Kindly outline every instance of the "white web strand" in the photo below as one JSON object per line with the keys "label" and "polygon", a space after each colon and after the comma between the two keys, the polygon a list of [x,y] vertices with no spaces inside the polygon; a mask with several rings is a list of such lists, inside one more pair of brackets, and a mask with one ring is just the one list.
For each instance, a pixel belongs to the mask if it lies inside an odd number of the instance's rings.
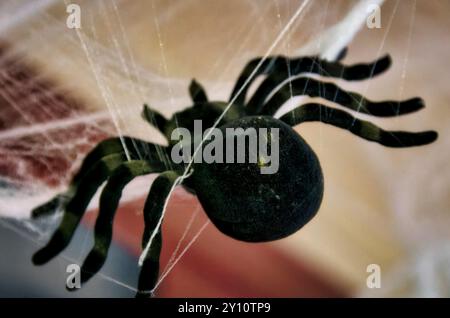
{"label": "white web strand", "polygon": [[178,241],[176,246],[170,257],[168,262],[162,272],[164,274],[172,265],[176,256],[177,255],[182,243],[186,237],[190,230],[195,220],[199,214],[201,210],[200,206],[197,202],[197,206],[194,212],[191,216],[189,220],[183,233]]}
{"label": "white web strand", "polygon": [[16,5],[16,3],[6,2],[9,4],[0,4],[0,12],[3,11],[4,15],[0,14],[0,33],[7,33],[11,29],[13,29],[19,25],[23,25],[25,23],[29,20],[35,17],[37,13],[45,10],[60,0],[42,0],[38,1],[27,1],[22,5],[14,9],[17,14],[11,16],[10,14],[11,8],[4,8],[7,6]]}
{"label": "white web strand", "polygon": [[[122,69],[127,77],[132,78],[131,73],[133,68],[127,69],[125,64],[127,59],[131,59],[132,55],[130,54],[126,57],[122,56],[121,58],[114,60],[114,56],[118,55],[120,50],[116,48],[116,54],[109,53],[105,54],[99,49],[99,45],[97,39],[91,40],[85,35],[83,35],[84,42],[84,46],[88,47],[88,54],[91,49],[95,49],[95,53],[99,54],[99,52],[103,55],[97,57],[112,59],[109,63],[115,67],[122,68]],[[342,33],[342,27],[334,29],[334,35],[336,35],[337,30],[341,33],[352,34],[354,35],[364,22],[368,13],[364,10],[360,9],[364,6],[360,5],[357,8],[355,5],[355,9],[348,16],[353,19],[343,20],[347,22],[342,24],[346,25],[346,31]],[[257,70],[268,56],[269,56],[271,51],[276,47],[278,43],[284,36],[283,32],[289,32],[289,30],[292,26],[294,21],[292,19],[296,20],[301,16],[298,9],[284,30],[283,30],[269,49],[269,50],[248,80],[241,88],[239,92],[236,96],[247,86],[250,81],[254,76]],[[340,52],[343,47],[347,46],[351,39],[347,36],[344,38],[339,37],[339,41],[337,41],[340,48],[337,50],[335,46],[331,47],[327,47],[326,43],[321,45],[314,44],[313,50],[317,50],[319,48],[324,51],[323,56],[327,56],[328,52]],[[185,248],[177,258],[173,262],[169,262],[161,277],[156,286],[158,286],[161,282],[169,273],[181,258],[192,245],[194,241],[194,239],[189,242]],[[103,76],[108,76],[108,74],[100,74],[100,82],[98,82],[99,88],[102,94],[104,93],[108,94],[108,91],[104,92],[105,88],[101,87],[106,85],[102,79]],[[112,105],[108,105],[105,97],[105,101],[112,117],[114,119],[117,111],[116,106]],[[96,75],[95,69],[99,69],[101,70],[101,66],[97,66],[94,70],[93,64],[96,64],[96,59],[93,58],[92,63],[90,63],[90,66],[94,71],[94,75]],[[197,239],[201,232],[205,229],[209,222],[206,222],[201,228],[199,232],[193,238]],[[234,101],[231,101],[227,108],[219,119],[215,122],[215,127],[225,114],[225,113]],[[171,190],[167,199],[164,206],[164,211],[165,211],[167,203],[173,190],[175,187],[174,185]],[[183,234],[182,238],[176,248],[174,252],[178,252],[179,246],[184,238],[185,234]],[[135,80],[145,77],[140,73],[139,77],[136,71]],[[378,2],[381,4],[384,1],[371,1],[371,3]],[[356,21],[363,21],[362,24],[353,23]],[[301,6],[306,6],[308,1],[305,1]],[[186,177],[186,172],[189,171],[188,167],[183,175]],[[359,16],[356,18],[355,12],[359,12]],[[125,41],[125,36],[122,36],[121,40]],[[188,224],[185,233],[186,233],[190,225]],[[120,130],[118,135],[123,136]],[[166,79],[159,79],[164,82]],[[122,117],[119,113],[117,117]],[[182,182],[179,180],[175,184]],[[359,1],[363,3],[368,1]],[[173,97],[171,93],[170,95],[171,99]],[[384,40],[381,45],[383,47]],[[109,98],[113,99],[113,95]],[[140,84],[139,88],[143,87]],[[171,81],[166,83],[173,83]],[[119,74],[117,70],[115,72]],[[162,216],[160,220],[162,222]],[[175,253],[171,256],[173,256],[177,253]],[[335,42],[336,38],[333,39]],[[196,153],[198,150],[196,148]],[[116,62],[120,61],[121,63]],[[115,41],[117,42],[117,38]]]}
{"label": "white web strand", "polygon": [[145,248],[141,254],[139,258],[139,266],[142,266],[146,258],[151,246],[154,239],[154,238],[160,229],[163,220],[166,212],[168,203],[170,198],[170,193],[172,193],[176,187],[177,186],[182,183],[183,180],[187,178],[191,175],[193,171],[192,171],[186,175],[182,175],[178,177],[177,177],[170,190],[169,193],[165,199],[161,215],[157,224],[151,235],[149,240]]}
{"label": "white web strand", "polygon": [[[103,83],[100,75],[101,71],[97,69],[97,67],[92,57],[83,35],[77,27],[75,30],[80,41],[82,47],[85,53],[91,68],[93,72],[102,96],[110,112],[114,125],[118,132],[120,140],[121,140],[122,146],[125,152],[127,159],[130,160],[131,158],[126,145],[124,141],[123,136],[120,131],[118,120],[115,113],[112,110],[114,103],[111,97],[111,95],[108,91],[107,87]],[[66,5],[68,4],[66,0]]]}
{"label": "white web strand", "polygon": [[198,231],[195,235],[186,246],[180,254],[173,262],[169,267],[160,277],[155,285],[155,286],[151,292],[153,294],[157,289],[162,282],[167,276],[175,266],[189,249],[195,242],[210,223],[210,222],[211,221],[207,220]]}
{"label": "white web strand", "polygon": [[[22,230],[11,224],[7,222],[6,222],[0,218],[0,224],[5,228],[9,229],[23,238],[36,245],[40,245],[40,243],[31,236],[32,235],[27,234]],[[139,291],[135,288],[112,277],[107,275],[100,272],[99,274],[98,272],[99,277],[112,283],[125,288],[134,292],[135,292]],[[60,254],[60,257],[69,262],[72,264],[80,264],[76,260],[64,254]]]}
{"label": "white web strand", "polygon": [[[299,7],[282,30],[253,71],[218,118],[215,122],[212,128],[216,127],[225,115],[236,99],[249,83],[280,41],[289,30],[291,26],[296,20],[309,3],[309,1],[305,0]],[[345,30],[351,34],[351,37],[346,37],[330,50],[327,46],[327,49],[331,52],[340,46],[340,48],[335,56],[330,56],[329,59],[335,59],[340,51],[347,45],[363,24],[360,20],[364,21],[367,17],[367,2],[362,10],[363,4],[357,5],[345,19],[347,21],[345,24],[346,28],[351,28],[349,29]],[[212,131],[211,129],[208,134],[204,137],[192,156],[194,158],[201,148],[203,143],[208,139]],[[206,221],[199,231],[194,237],[183,252],[185,252],[188,247],[192,245],[193,240],[197,238],[200,232],[204,230],[210,221]],[[158,286],[163,278],[165,278],[176,263],[175,262],[160,278],[156,284],[154,290],[156,290],[156,286]],[[193,162],[193,159],[191,159],[182,176],[185,178],[188,172],[192,173],[191,167]],[[174,186],[168,194],[168,199],[174,190]],[[152,236],[156,236],[156,229],[152,234]],[[384,0],[379,0],[380,5]],[[184,253],[183,253],[178,257],[181,258]],[[141,254],[140,263],[141,263],[142,256]],[[357,20],[357,23],[352,20]],[[361,1],[362,3],[366,1]]]}
{"label": "white web strand", "polygon": [[72,126],[78,125],[87,121],[93,121],[104,120],[109,118],[109,114],[106,112],[96,112],[78,116],[73,118],[61,119],[56,120],[38,124],[34,124],[29,127],[20,127],[14,128],[4,131],[0,131],[0,140],[4,140],[12,138],[17,138],[32,135],[46,133],[44,132],[66,128]]}
{"label": "white web strand", "polygon": [[296,53],[298,55],[314,55],[317,51],[317,47],[321,48],[320,56],[325,59],[330,60],[335,60],[339,54],[352,40],[361,28],[364,26],[369,15],[368,8],[372,5],[376,5],[381,6],[385,0],[360,0],[340,22],[334,25],[321,34],[316,38],[299,49]]}
{"label": "white web strand", "polygon": [[[159,229],[166,210],[167,204],[178,182],[190,176],[194,172],[191,168],[193,160],[205,141],[209,138],[213,130],[219,123],[233,104],[236,99],[242,91],[249,83],[270,54],[280,41],[293,23],[311,0],[305,0],[299,7],[286,25],[269,48],[264,56],[257,65],[251,74],[221,114],[212,127],[204,137],[195,151],[189,163],[183,173],[181,177],[177,178],[176,181],[168,194],[164,206],[163,211],[157,226],[153,232],[147,245],[139,259],[139,264],[141,267],[149,251],[151,244]],[[185,252],[192,245],[194,240],[199,236],[200,231],[203,231],[209,223],[209,220],[204,223],[199,232],[194,237],[180,256],[180,259]],[[165,273],[166,277],[174,265]],[[162,278],[160,278],[155,286],[159,284]]]}
{"label": "white web strand", "polygon": [[416,12],[417,1],[413,0],[412,3],[411,13],[411,17],[409,23],[409,27],[408,38],[406,46],[406,52],[403,63],[402,68],[401,78],[398,96],[400,100],[403,96],[404,89],[405,85],[406,75],[406,71],[409,60],[409,56],[411,49],[411,45],[412,39],[415,20]]}
{"label": "white web strand", "polygon": [[262,65],[267,59],[271,53],[289,29],[305,8],[310,2],[312,0],[305,0],[299,7],[286,25],[266,52],[263,57],[256,66],[253,71],[249,76],[235,95],[230,101],[221,114],[217,119],[211,128],[208,132],[203,138],[194,152],[192,157],[183,174],[184,177],[190,170],[196,156],[198,152],[202,147],[204,143],[211,135],[213,131],[218,125],[235,101],[242,92],[253,79],[256,74]]}

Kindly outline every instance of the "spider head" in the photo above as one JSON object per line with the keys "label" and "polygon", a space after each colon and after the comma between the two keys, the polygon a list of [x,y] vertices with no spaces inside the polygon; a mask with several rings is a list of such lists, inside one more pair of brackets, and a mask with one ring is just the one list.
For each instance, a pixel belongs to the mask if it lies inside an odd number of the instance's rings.
{"label": "spider head", "polygon": [[[218,125],[222,125],[226,123],[231,122],[246,115],[247,113],[245,108],[241,103],[232,104],[220,101],[209,101],[203,87],[193,78],[189,87],[190,96],[194,104],[172,115],[168,121],[162,115],[145,105],[142,114],[143,118],[162,132],[168,141],[169,145],[172,146],[180,141],[177,138],[173,139],[173,132],[178,128],[183,128],[188,130],[190,135],[201,140],[204,130],[214,126],[217,120],[222,117]],[[195,125],[201,120],[201,127]]]}

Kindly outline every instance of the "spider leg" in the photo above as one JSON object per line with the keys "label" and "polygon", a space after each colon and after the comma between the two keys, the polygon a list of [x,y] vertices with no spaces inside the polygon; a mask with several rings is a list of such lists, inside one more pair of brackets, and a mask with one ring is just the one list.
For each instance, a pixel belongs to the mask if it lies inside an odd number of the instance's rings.
{"label": "spider leg", "polygon": [[[142,140],[125,136],[121,138],[116,137],[103,140],[88,153],[82,163],[81,167],[72,179],[69,188],[66,192],[57,195],[46,203],[32,210],[32,217],[35,218],[52,213],[59,207],[66,204],[75,194],[83,177],[86,176],[92,167],[103,158],[109,155],[116,154],[120,154],[126,156],[124,149],[124,144],[127,149],[128,153],[131,158],[138,158],[150,156],[163,152],[162,148],[164,147],[148,143]],[[163,157],[159,155],[158,157]]]}
{"label": "spider leg", "polygon": [[351,81],[371,78],[385,71],[391,64],[391,60],[389,56],[385,56],[372,63],[366,64],[357,64],[350,66],[345,66],[337,62],[330,62],[318,59],[304,59],[300,62],[291,66],[288,73],[288,70],[284,70],[267,77],[258,88],[255,93],[249,101],[247,106],[251,112],[258,111],[270,94],[281,84],[287,79],[293,76],[297,76],[303,73],[308,73],[317,74],[322,76],[340,78]]}
{"label": "spider leg", "polygon": [[358,136],[367,140],[376,142],[384,146],[396,148],[418,146],[428,144],[436,140],[438,135],[435,131],[412,132],[398,131],[386,131],[367,121],[357,119],[347,112],[337,109],[332,108],[319,104],[310,103],[300,106],[282,116],[280,119],[289,125],[294,126],[304,122],[318,121],[345,129]]}
{"label": "spider leg", "polygon": [[320,97],[355,111],[362,113],[380,117],[388,117],[406,114],[422,109],[424,105],[422,98],[413,98],[403,101],[385,101],[375,102],[370,100],[355,92],[348,92],[342,89],[334,83],[326,82],[321,82],[315,79],[307,77],[301,77],[293,80],[290,85],[287,84],[280,88],[262,107],[260,114],[273,116],[278,109],[288,100],[295,96],[299,96],[306,95],[312,97]]}
{"label": "spider leg", "polygon": [[[360,80],[371,78],[383,72],[389,68],[391,64],[391,58],[387,55],[371,63],[356,64],[349,66],[345,66],[338,61],[334,62],[323,60],[317,57],[304,57],[292,59],[281,56],[277,56],[266,59],[261,65],[249,83],[244,87],[235,100],[236,104],[244,104],[247,92],[253,81],[260,75],[268,75],[268,77],[258,89],[249,102],[251,109],[259,108],[256,105],[263,103],[267,97],[277,86],[290,77],[305,73],[310,73],[328,77],[342,78],[349,81]],[[236,96],[253,72],[256,67],[260,62],[261,58],[257,58],[249,62],[240,75],[231,94],[230,101]]]}
{"label": "spider leg", "polygon": [[141,114],[144,120],[148,122],[151,125],[157,128],[160,132],[164,134],[164,129],[166,125],[167,121],[166,118],[159,113],[149,108],[148,104],[144,104],[142,113]]}
{"label": "spider leg", "polygon": [[152,241],[150,249],[143,262],[139,278],[137,297],[151,297],[151,292],[157,282],[159,271],[159,261],[162,244],[162,240],[161,227],[158,228],[159,219],[160,219],[170,192],[175,183],[180,176],[176,171],[166,171],[158,176],[153,183],[145,203],[144,212],[145,229],[144,229],[142,245],[144,250],[145,249],[154,231],[157,231]]}
{"label": "spider leg", "polygon": [[63,218],[58,228],[47,245],[34,254],[32,263],[40,265],[45,263],[58,254],[68,245],[91,199],[97,190],[110,174],[115,169],[126,160],[126,156],[122,153],[120,154],[114,154],[104,157],[98,162],[94,166],[89,172],[80,182],[74,195],[70,199],[65,207]]}
{"label": "spider leg", "polygon": [[[83,163],[82,168],[89,170],[84,173],[80,170],[78,174],[80,176],[72,184],[69,190],[65,195],[67,201],[64,205],[64,212],[62,221],[58,228],[47,245],[37,252],[33,257],[34,264],[41,264],[45,263],[62,251],[69,243],[90,201],[103,182],[106,181],[115,169],[128,160],[125,152],[108,154],[100,159],[89,169]],[[146,148],[150,155],[154,154],[157,149],[161,148],[161,146],[149,143],[145,143]],[[165,164],[157,158],[146,158],[146,161]],[[102,153],[97,146],[92,152]],[[88,155],[85,161],[93,158]],[[131,152],[132,160],[136,154]],[[140,140],[133,140],[137,143]],[[48,203],[43,205],[48,207]]]}
{"label": "spider leg", "polygon": [[157,163],[141,160],[136,160],[123,163],[114,170],[103,190],[100,198],[99,213],[96,221],[94,230],[95,242],[93,247],[84,262],[81,268],[81,282],[86,282],[100,270],[106,260],[109,247],[112,239],[113,221],[124,187],[136,177],[162,171],[166,168],[161,163]]}
{"label": "spider leg", "polygon": [[192,80],[189,87],[189,91],[192,99],[194,103],[204,103],[208,101],[207,95],[203,87],[194,79],[192,79]]}

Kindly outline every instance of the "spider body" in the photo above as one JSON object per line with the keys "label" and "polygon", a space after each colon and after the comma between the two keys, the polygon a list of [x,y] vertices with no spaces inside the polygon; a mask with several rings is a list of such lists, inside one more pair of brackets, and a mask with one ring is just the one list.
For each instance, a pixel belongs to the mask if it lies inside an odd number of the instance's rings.
{"label": "spider body", "polygon": [[229,127],[242,128],[279,128],[279,168],[276,174],[261,174],[259,163],[222,163],[204,163],[194,164],[192,178],[186,179],[186,184],[196,190],[196,194],[208,216],[220,231],[236,239],[251,242],[271,241],[285,237],[294,233],[309,221],[316,213],[321,203],[323,192],[323,178],[321,168],[317,156],[305,141],[289,126],[281,121],[269,116],[252,116],[235,120],[220,127],[221,131]]}
{"label": "spider body", "polygon": [[[274,174],[261,174],[259,163],[225,163],[194,163],[192,177],[188,178],[183,185],[189,192],[196,194],[208,216],[220,231],[236,239],[251,242],[271,241],[285,237],[297,231],[315,215],[320,205],[323,194],[323,178],[320,164],[315,154],[303,138],[285,123],[270,116],[246,116],[245,107],[232,104],[222,120],[220,128],[223,132],[223,144],[227,144],[225,128],[257,128],[280,128],[279,142],[281,146],[279,160],[280,170]],[[194,120],[202,120],[203,129],[210,128],[229,104],[223,102],[202,102],[177,113],[160,127],[167,139],[171,141],[168,153],[176,141],[171,139],[172,132],[179,127],[188,129],[197,140],[202,138],[202,135],[195,135]],[[194,150],[195,144],[189,147]],[[211,192],[210,189],[219,189]]]}
{"label": "spider body", "polygon": [[[99,143],[85,158],[79,170],[73,178],[68,190],[33,210],[34,217],[50,213],[59,207],[64,209],[63,220],[47,245],[33,256],[34,264],[44,264],[58,254],[68,245],[92,198],[99,187],[106,182],[100,197],[99,212],[94,229],[95,243],[81,267],[81,281],[85,282],[98,272],[104,264],[112,238],[112,226],[123,188],[136,177],[153,173],[160,173],[151,186],[144,208],[143,261],[139,279],[138,296],[150,296],[157,281],[159,270],[159,258],[162,246],[161,222],[166,203],[173,187],[180,183],[197,196],[208,216],[219,230],[235,239],[252,242],[269,241],[282,238],[294,233],[312,219],[319,209],[324,189],[322,172],[319,161],[312,149],[291,127],[306,122],[320,122],[344,129],[361,138],[389,147],[399,148],[426,145],[437,139],[436,131],[410,132],[384,130],[369,122],[358,119],[346,111],[316,103],[300,105],[277,119],[273,117],[279,108],[294,96],[304,95],[321,98],[355,112],[381,117],[392,117],[410,113],[425,107],[420,97],[402,101],[371,101],[357,93],[347,91],[330,82],[325,82],[309,76],[315,74],[322,77],[341,78],[348,81],[367,79],[384,72],[392,64],[388,55],[372,63],[346,66],[338,62],[324,61],[317,57],[286,58],[280,55],[266,58],[257,58],[249,62],[240,74],[228,102],[209,102],[205,90],[194,80],[189,88],[194,105],[175,114],[169,120],[145,105],[142,115],[144,119],[161,131],[168,141],[167,147],[130,137],[110,138]],[[186,165],[177,162],[170,156],[179,143],[171,138],[176,128],[184,128],[195,136],[185,144],[192,147],[201,138],[206,146],[211,142],[195,130],[196,120],[201,120],[204,129],[219,126],[221,131],[231,128],[277,128],[278,135],[267,134],[257,137],[268,139],[275,138],[279,144],[278,169],[275,174],[261,174],[266,162],[263,155],[254,162],[246,161],[239,163],[196,161],[194,156],[189,177],[186,178]],[[247,92],[253,81],[262,74],[266,76],[251,98],[247,99]],[[222,141],[226,143],[230,137],[225,134]]]}

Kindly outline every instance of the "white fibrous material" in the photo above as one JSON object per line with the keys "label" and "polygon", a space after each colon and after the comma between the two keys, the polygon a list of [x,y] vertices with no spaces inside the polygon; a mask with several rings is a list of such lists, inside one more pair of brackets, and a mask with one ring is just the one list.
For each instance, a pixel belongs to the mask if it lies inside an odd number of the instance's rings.
{"label": "white fibrous material", "polygon": [[[0,213],[2,224],[41,236],[49,233],[48,229],[57,223],[62,211],[43,221],[30,221],[30,210],[66,188],[87,152],[105,137],[129,135],[157,143],[165,143],[159,133],[147,125],[140,116],[144,102],[167,117],[191,104],[187,89],[192,77],[200,77],[211,100],[227,100],[239,71],[251,58],[282,54],[287,56],[318,55],[327,60],[334,60],[364,25],[369,14],[368,7],[383,4],[383,0],[344,1],[336,5],[334,1],[241,1],[245,24],[222,23],[220,33],[212,40],[204,38],[207,43],[193,42],[188,26],[193,24],[188,14],[194,14],[199,4],[193,1],[174,1],[169,8],[161,9],[160,1],[77,1],[81,8],[82,20],[81,29],[67,29],[65,6],[70,2],[49,0],[29,1],[4,0],[0,5]],[[390,199],[400,237],[409,252],[407,262],[388,273],[385,289],[364,292],[359,295],[393,295],[405,285],[416,286],[403,296],[442,296],[450,290],[450,245],[448,203],[450,184],[449,158],[442,156],[440,162],[424,167],[425,159],[413,161],[397,180],[405,180]],[[139,177],[126,187],[121,202],[146,196],[153,177]],[[206,222],[183,250],[179,244],[157,283],[156,288],[206,227]],[[179,25],[176,49],[170,50],[171,39],[168,30]],[[136,21],[149,21],[148,29],[141,29]],[[134,50],[139,44],[145,52],[145,59]],[[93,198],[89,210],[97,206],[98,194]],[[148,37],[152,39],[144,44],[138,39]],[[200,27],[200,31],[207,33],[209,27]],[[194,15],[195,25],[202,22]],[[266,18],[272,14],[274,19],[268,22]],[[190,221],[180,242],[190,227]],[[226,13],[211,12],[219,16]],[[447,202],[440,206],[434,202]],[[424,186],[429,190],[423,195]]]}
{"label": "white fibrous material", "polygon": [[[167,116],[190,104],[186,89],[191,78],[169,77],[167,52],[164,43],[164,29],[177,21],[177,13],[189,7],[188,0],[175,4],[168,10],[157,12],[157,4],[152,2],[149,13],[143,15],[140,7],[127,4],[126,11],[121,1],[104,2],[78,1],[83,19],[81,29],[68,30],[63,13],[61,18],[49,11],[62,2],[48,0],[34,1],[3,1],[1,5],[1,31],[12,39],[11,44],[1,48],[0,100],[3,105],[0,112],[0,215],[22,221],[9,222],[10,226],[22,225],[22,229],[41,236],[50,232],[49,225],[42,221],[28,221],[31,209],[65,189],[87,151],[100,140],[113,135],[137,135],[151,141],[160,141],[154,131],[143,130],[144,134],[139,135],[140,112],[143,103],[147,103]],[[237,47],[231,51],[225,48],[224,55],[214,58],[215,64],[208,66],[209,71],[223,68],[213,83],[202,81],[220,99],[227,98],[235,77],[227,75],[233,63],[242,67],[249,59],[259,55],[265,57],[280,52],[289,56],[299,48],[299,42],[291,43],[292,33],[306,23],[315,23],[320,20],[307,21],[312,16],[324,13],[330,17],[334,16],[332,5],[318,12],[310,0],[297,3],[275,1],[261,7],[250,0],[245,7],[249,26],[237,31],[229,48]],[[136,13],[152,21],[152,30],[147,32],[155,33],[159,47],[149,59],[160,61],[151,68],[140,65],[133,54],[123,20],[134,21]],[[152,178],[138,178],[125,188],[121,202],[146,195]],[[177,248],[167,268],[161,276],[162,280],[192,244],[193,238],[176,258]],[[267,28],[267,23],[260,15],[277,11],[276,28]],[[55,73],[67,78],[57,85],[48,79]],[[333,44],[340,50],[350,42],[351,36]],[[59,211],[46,223],[55,224],[63,211]],[[310,54],[321,54],[321,45],[315,45]],[[44,60],[45,68],[35,69],[29,65],[30,60],[40,67]],[[199,60],[192,45],[192,54],[185,59]],[[309,31],[308,37],[316,35],[314,27],[303,28]],[[83,90],[85,102],[80,103],[79,90]],[[92,200],[90,208],[96,207],[98,195]],[[367,14],[358,10],[356,16],[360,19]],[[261,47],[252,47],[251,43],[262,43]],[[352,24],[355,33],[360,26]],[[258,23],[268,32],[261,32]]]}
{"label": "white fibrous material", "polygon": [[[400,181],[392,199],[395,218],[395,223],[398,233],[408,252],[408,256],[402,263],[390,270],[384,278],[385,286],[381,289],[363,293],[364,296],[378,296],[431,297],[450,297],[450,194],[450,155],[445,152],[440,154],[431,153],[424,158],[412,160],[402,176],[396,179]],[[440,142],[443,149],[450,149],[448,138]],[[448,134],[449,130],[439,132],[443,135]]]}
{"label": "white fibrous material", "polygon": [[[150,14],[161,45],[159,70],[151,70],[138,64],[131,52],[129,40],[123,26],[121,1],[92,3],[80,1],[83,17],[82,29],[68,31],[65,19],[59,19],[48,12],[58,1],[41,0],[31,3],[27,1],[6,1],[1,4],[3,34],[14,39],[14,44],[2,47],[0,80],[2,84],[0,92],[0,101],[7,106],[0,109],[0,185],[0,215],[16,218],[28,218],[31,209],[64,189],[86,153],[98,141],[108,136],[117,135],[136,134],[135,125],[143,125],[139,116],[143,103],[148,103],[167,116],[191,103],[185,91],[191,78],[171,78],[167,76],[167,63],[163,45],[161,29],[172,22],[180,10],[186,9],[186,5],[177,5],[157,17]],[[279,29],[274,38],[262,52],[268,55],[288,49],[294,51],[300,48],[286,44],[286,39],[306,18],[311,17],[312,1],[304,1],[296,7],[292,4],[275,2],[279,23]],[[72,73],[75,80],[56,85],[47,79],[55,70],[65,73]],[[131,185],[125,189],[124,199],[144,195],[143,188]],[[223,88],[212,91],[226,99],[234,79],[228,77]],[[262,53],[251,53],[251,47],[247,46],[237,57],[243,65],[248,58]],[[356,13],[349,13],[344,20],[364,18],[368,13],[355,6]],[[51,59],[43,70],[29,67],[29,61],[37,60],[40,67],[42,57]],[[90,100],[80,103],[76,90],[87,86]],[[249,1],[249,13],[256,17],[259,9],[267,12],[271,8],[257,7]],[[328,46],[316,45],[309,53],[317,54]],[[348,37],[335,44],[342,48],[348,44],[352,37]],[[104,105],[103,109],[91,111],[90,102]],[[160,140],[153,130],[145,138]],[[101,32],[108,32],[107,42],[100,40]],[[355,34],[360,25],[350,24]],[[328,7],[327,15],[332,16],[332,8]],[[206,87],[218,85],[205,82]],[[95,198],[90,207],[97,206]],[[280,15],[281,10],[285,14],[284,20]],[[46,46],[39,45],[46,40]],[[131,119],[134,125],[129,125]]]}

